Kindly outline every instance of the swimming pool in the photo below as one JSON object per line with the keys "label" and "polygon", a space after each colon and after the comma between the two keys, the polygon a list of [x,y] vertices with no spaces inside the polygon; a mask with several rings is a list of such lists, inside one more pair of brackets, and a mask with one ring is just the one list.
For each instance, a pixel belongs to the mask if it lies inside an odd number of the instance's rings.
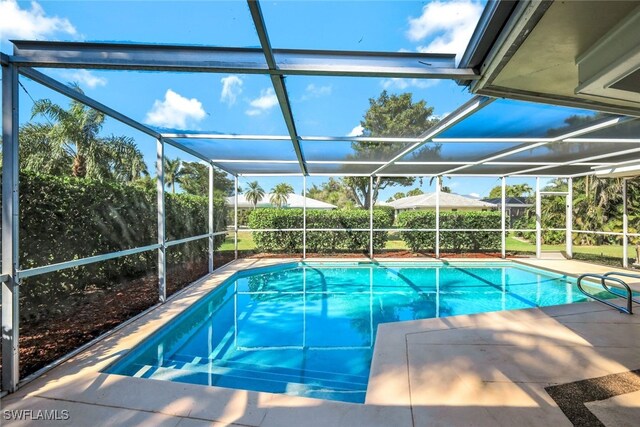
{"label": "swimming pool", "polygon": [[137,377],[295,395],[360,403],[364,403],[377,325],[381,323],[536,307],[586,301],[572,278],[508,262],[441,263],[437,262],[407,263],[308,263],[287,264],[238,272],[113,365],[105,372]]}

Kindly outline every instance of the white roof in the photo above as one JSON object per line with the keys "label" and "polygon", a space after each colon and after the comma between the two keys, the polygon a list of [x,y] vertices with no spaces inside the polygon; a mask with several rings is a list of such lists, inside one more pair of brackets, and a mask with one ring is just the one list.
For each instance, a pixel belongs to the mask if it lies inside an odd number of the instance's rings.
{"label": "white roof", "polygon": [[[472,198],[451,193],[440,192],[440,207],[449,209],[464,208],[472,208],[486,209],[498,207],[497,205]],[[421,195],[401,198],[384,204],[390,206],[397,210],[401,209],[436,208],[436,193],[426,193]]]}
{"label": "white roof", "polygon": [[[337,206],[307,197],[306,198],[306,207],[309,209],[336,209]],[[305,196],[296,194],[289,194],[288,197],[286,207],[293,208],[303,208]],[[238,208],[254,208],[253,204],[247,201],[245,195],[239,193],[238,198]],[[257,207],[274,207],[270,202],[271,194],[268,193],[258,202]],[[234,196],[227,197],[227,205],[234,206]]]}

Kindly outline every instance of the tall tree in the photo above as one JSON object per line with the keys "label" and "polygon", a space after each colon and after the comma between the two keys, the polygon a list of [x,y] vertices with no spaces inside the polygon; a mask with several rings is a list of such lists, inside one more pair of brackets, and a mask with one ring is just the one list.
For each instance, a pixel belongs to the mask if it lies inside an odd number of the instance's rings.
{"label": "tall tree", "polygon": [[[73,156],[72,176],[80,177],[98,175],[97,170],[100,162],[99,155],[101,151],[98,142],[98,135],[104,123],[105,118],[103,114],[72,99],[69,110],[67,110],[48,99],[35,100],[32,110],[32,118],[43,116],[53,124],[48,128],[50,137]],[[82,92],[76,85],[75,90]]]}
{"label": "tall tree", "polygon": [[258,181],[252,181],[247,184],[247,189],[244,194],[247,201],[253,205],[254,209],[256,208],[258,203],[262,200],[265,194],[263,188],[259,185]]}
{"label": "tall tree", "polygon": [[[132,138],[113,135],[105,138],[99,135],[105,121],[105,115],[72,99],[67,109],[47,99],[35,100],[32,110],[32,118],[43,117],[48,123],[28,123],[20,129],[21,161],[25,168],[62,175],[66,166],[73,177],[100,179],[114,179],[129,182],[149,174],[142,155]],[[82,93],[78,85],[74,84],[73,89]]]}
{"label": "tall tree", "polygon": [[[363,128],[363,135],[371,137],[417,137],[436,124],[438,120],[433,115],[433,107],[429,107],[424,100],[419,101],[414,103],[410,92],[398,95],[389,94],[384,90],[377,99],[369,99],[369,108],[360,124]],[[367,141],[363,142],[352,142],[354,154],[350,156],[350,160],[388,160],[398,154],[399,148],[394,144]],[[341,179],[349,190],[350,195],[356,204],[364,208],[368,208],[370,201],[369,193],[370,181],[369,177],[346,177]],[[379,192],[388,187],[413,185],[415,177],[375,177],[373,181],[373,203],[377,200]],[[439,157],[440,146],[436,144],[426,146],[413,156],[421,157]]]}
{"label": "tall tree", "polygon": [[[209,166],[200,162],[188,162],[182,161],[182,175],[180,179],[180,186],[186,193],[207,197],[209,190]],[[234,180],[229,178],[227,173],[213,166],[214,180],[214,198],[223,198],[233,195],[233,190]]]}
{"label": "tall tree", "polygon": [[270,203],[279,208],[286,206],[288,200],[288,196],[294,192],[293,188],[290,184],[286,183],[281,183],[272,188],[271,190]]}
{"label": "tall tree", "polygon": [[184,174],[184,169],[182,166],[182,160],[179,158],[172,159],[166,158],[164,160],[164,179],[165,185],[171,189],[173,194],[175,194],[175,189],[176,185],[180,183]]}
{"label": "tall tree", "polygon": [[425,193],[419,188],[415,188],[406,193],[408,197],[415,196],[423,195]]}
{"label": "tall tree", "polygon": [[[507,197],[530,197],[533,190],[528,184],[524,183],[523,184],[507,185],[505,189],[505,193]],[[491,198],[500,198],[502,193],[502,186],[496,186],[491,189],[489,196]]]}
{"label": "tall tree", "polygon": [[125,136],[118,136],[112,135],[104,139],[104,141],[110,152],[111,162],[110,160],[112,176],[116,179],[125,182],[132,182],[138,179],[149,175],[148,169],[146,163],[133,138]]}
{"label": "tall tree", "polygon": [[398,199],[405,198],[407,195],[403,192],[396,192],[393,196],[387,199],[387,202],[391,202]]}
{"label": "tall tree", "polygon": [[354,203],[351,197],[348,189],[340,180],[330,177],[327,181],[319,185],[313,184],[312,187],[307,190],[307,197],[326,202],[334,205],[340,208],[344,208],[353,207]]}
{"label": "tall tree", "polygon": [[61,176],[67,176],[72,173],[71,166],[72,166],[74,157],[72,151],[58,139],[52,138],[51,125],[47,124],[29,122],[25,124],[20,128],[19,135],[19,146],[20,167],[25,169],[47,174]]}

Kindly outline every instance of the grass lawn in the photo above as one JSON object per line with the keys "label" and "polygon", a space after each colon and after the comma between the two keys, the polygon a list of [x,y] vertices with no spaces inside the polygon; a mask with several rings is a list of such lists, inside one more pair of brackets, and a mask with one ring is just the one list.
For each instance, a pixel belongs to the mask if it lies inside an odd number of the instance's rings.
{"label": "grass lawn", "polygon": [[[611,257],[622,258],[622,245],[583,246],[573,245],[573,253],[581,253]],[[511,236],[508,236],[506,242],[507,251],[523,251],[535,253],[536,248],[535,243],[523,242]],[[542,251],[566,251],[566,244],[559,244],[557,245],[542,245]],[[632,248],[630,248],[630,255],[633,255]]]}
{"label": "grass lawn", "polygon": [[408,248],[404,241],[401,239],[399,233],[391,232],[393,233],[390,233],[387,241],[385,247],[385,249],[390,250],[407,250]]}
{"label": "grass lawn", "polygon": [[[243,250],[250,250],[255,249],[255,245],[252,236],[252,232],[243,231],[238,232],[238,249],[242,251]],[[232,233],[226,236],[228,237],[225,240],[225,241],[219,250],[222,251],[227,251],[234,250],[234,237]]]}

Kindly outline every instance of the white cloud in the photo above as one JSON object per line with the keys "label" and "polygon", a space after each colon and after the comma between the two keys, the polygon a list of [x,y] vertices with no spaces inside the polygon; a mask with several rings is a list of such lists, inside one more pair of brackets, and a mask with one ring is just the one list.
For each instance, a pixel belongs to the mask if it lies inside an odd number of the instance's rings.
{"label": "white cloud", "polygon": [[158,100],[154,101],[153,107],[147,114],[146,119],[146,123],[159,126],[171,128],[186,128],[188,123],[193,123],[201,121],[206,115],[201,102],[194,98],[188,99],[168,88],[163,101]]}
{"label": "white cloud", "polygon": [[260,97],[254,99],[250,101],[250,106],[254,108],[247,109],[245,113],[250,116],[254,116],[259,115],[269,110],[277,105],[278,103],[277,97],[273,88],[268,88],[261,91]]}
{"label": "white cloud", "polygon": [[62,33],[77,36],[77,31],[68,19],[55,16],[49,17],[39,3],[32,1],[30,9],[21,9],[16,0],[0,1],[0,27],[1,31],[0,36],[2,40],[17,39],[43,39],[57,33]]}
{"label": "white cloud", "polygon": [[356,125],[347,136],[360,136],[363,134],[364,130],[363,126],[359,125]]}
{"label": "white cloud", "polygon": [[452,113],[450,112],[446,112],[442,114],[434,114],[433,117],[434,118],[438,120],[442,120],[450,114]]}
{"label": "white cloud", "polygon": [[425,89],[437,85],[439,82],[439,80],[430,80],[411,78],[413,79],[401,78],[389,78],[382,81],[382,85],[384,89],[393,89],[404,90],[408,88],[413,87],[421,89]]}
{"label": "white cloud", "polygon": [[447,2],[437,0],[427,4],[423,7],[421,17],[409,19],[409,28],[406,34],[409,40],[416,42],[422,42],[428,38],[432,40],[426,45],[418,46],[417,50],[421,52],[442,53],[455,53],[459,58],[464,51],[482,13],[483,7],[480,2],[472,0],[459,0]]}
{"label": "white cloud", "polygon": [[245,111],[245,114],[249,116],[256,116],[262,114],[263,111],[258,109],[249,109]]}
{"label": "white cloud", "polygon": [[71,72],[63,72],[61,75],[66,79],[73,82],[77,82],[81,86],[85,86],[91,89],[95,88],[99,86],[105,86],[107,83],[107,78],[101,77],[95,75],[89,71],[84,69]]}
{"label": "white cloud", "polygon": [[469,193],[469,196],[476,198],[480,198],[480,194],[472,192],[473,193]]}
{"label": "white cloud", "polygon": [[317,98],[329,95],[332,93],[332,85],[321,86],[317,86],[312,83],[307,86],[305,90],[305,94],[301,98],[303,101],[308,100],[313,98]]}
{"label": "white cloud", "polygon": [[230,106],[235,104],[238,96],[242,93],[242,88],[243,82],[241,78],[235,75],[231,75],[221,79],[222,89],[220,99],[221,102],[226,103]]}

